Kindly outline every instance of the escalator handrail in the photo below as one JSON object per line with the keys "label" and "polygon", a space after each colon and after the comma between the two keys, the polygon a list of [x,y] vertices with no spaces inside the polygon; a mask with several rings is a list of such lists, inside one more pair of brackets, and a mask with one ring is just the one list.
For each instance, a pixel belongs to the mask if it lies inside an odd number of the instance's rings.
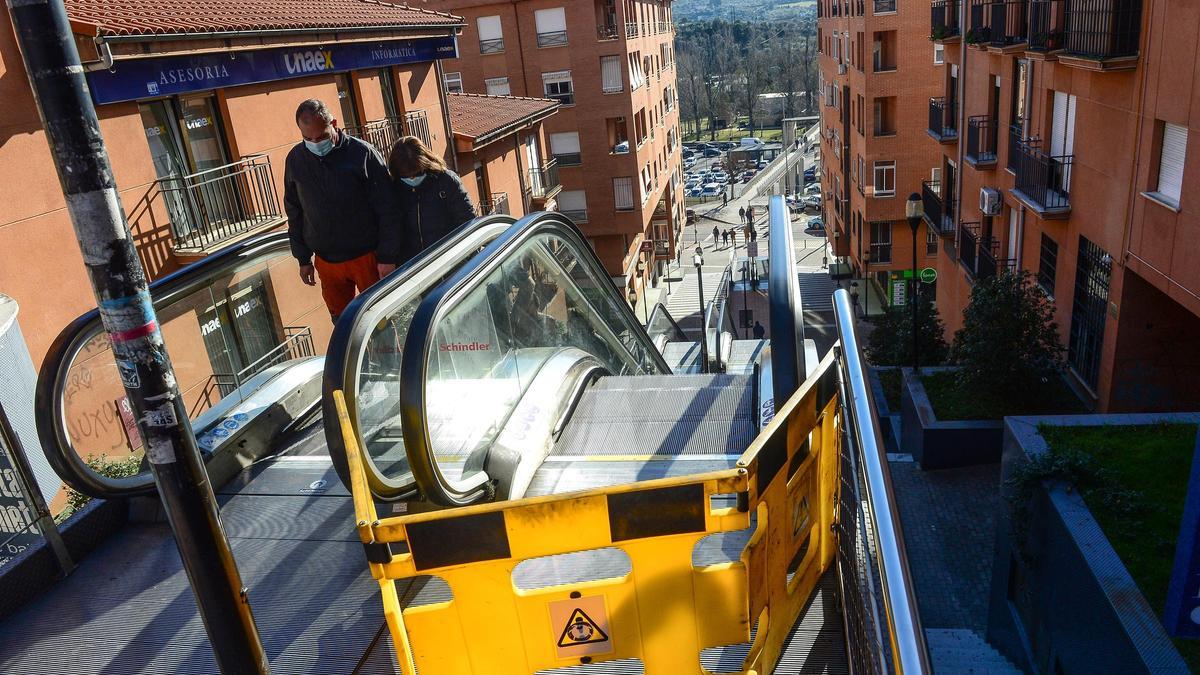
{"label": "escalator handrail", "polygon": [[835,318],[841,353],[838,360],[842,384],[842,406],[847,418],[846,430],[857,451],[866,494],[865,506],[870,515],[870,532],[874,535],[876,565],[883,597],[884,621],[887,634],[883,647],[891,649],[892,671],[899,673],[931,673],[930,658],[917,602],[914,582],[909,565],[903,529],[887,463],[886,449],[878,422],[872,391],[866,380],[866,370],[856,332],[854,312],[848,291],[840,289],[834,292]]}
{"label": "escalator handrail", "polygon": [[[98,310],[92,309],[69,323],[52,342],[40,370],[35,394],[36,426],[41,445],[49,463],[63,481],[78,492],[104,499],[152,494],[157,490],[149,470],[128,478],[109,478],[93,472],[77,453],[67,431],[63,397],[70,369],[79,348],[104,331]],[[238,242],[151,283],[148,288],[156,311],[187,296],[244,263],[247,257],[289,250],[287,232],[273,232]]]}
{"label": "escalator handrail", "polygon": [[[509,215],[493,214],[474,219],[455,230],[431,247],[356,297],[342,313],[334,329],[327,348],[322,387],[322,407],[326,439],[332,463],[344,485],[349,486],[349,471],[344,440],[333,403],[332,392],[340,390],[344,392],[352,426],[359,435],[360,447],[365,448],[360,430],[357,400],[359,369],[359,360],[374,328],[373,322],[364,322],[363,318],[381,303],[391,303],[396,292],[401,290],[412,277],[429,269],[438,269],[438,262],[446,263],[442,269],[450,266],[451,262],[442,258],[445,254],[476,235],[481,246],[488,244],[517,221]],[[405,485],[380,474],[369,453],[363,453],[370,487],[376,498],[387,500],[403,499],[415,493],[411,480]]]}
{"label": "escalator handrail", "polygon": [[[660,323],[665,323],[665,330],[660,333],[667,338],[664,342],[685,342],[689,341],[686,334],[673,317],[666,306],[662,302],[658,302],[650,313],[648,321],[646,325],[647,332],[650,333],[651,327],[655,326]],[[659,333],[651,333],[651,338],[657,340],[656,336]]]}
{"label": "escalator handrail", "polygon": [[806,379],[802,301],[799,290],[790,215],[782,195],[773,195],[769,203],[769,276],[768,291],[771,326],[772,370],[775,407],[782,406]]}
{"label": "escalator handrail", "polygon": [[[560,213],[538,212],[524,217],[443,283],[428,294],[418,307],[412,319],[402,355],[400,396],[404,438],[411,470],[425,498],[443,506],[460,506],[468,504],[486,495],[490,487],[484,483],[487,477],[482,471],[459,493],[450,493],[434,458],[428,431],[425,390],[429,352],[440,319],[464,293],[472,289],[525,242],[540,234],[553,233],[571,242],[581,254],[577,257],[597,278],[608,279],[608,274],[575,224]],[[629,306],[616,296],[616,287],[612,286],[615,307],[632,335],[640,342],[661,374],[670,374],[671,370]]]}

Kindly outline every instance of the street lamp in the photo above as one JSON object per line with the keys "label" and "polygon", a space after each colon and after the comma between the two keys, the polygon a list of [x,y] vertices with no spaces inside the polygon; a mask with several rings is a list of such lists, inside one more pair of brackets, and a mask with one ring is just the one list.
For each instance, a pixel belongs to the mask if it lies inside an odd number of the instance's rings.
{"label": "street lamp", "polygon": [[698,286],[700,314],[700,322],[701,326],[700,333],[701,372],[708,373],[708,361],[707,338],[704,311],[704,300],[703,295],[702,272],[703,260],[701,247],[697,246],[694,253],[693,259],[693,263],[696,269]]}
{"label": "street lamp", "polygon": [[906,202],[906,218],[911,229],[912,237],[912,274],[910,282],[910,296],[909,301],[912,308],[913,360],[913,366],[914,372],[919,372],[918,348],[917,315],[918,309],[916,300],[917,280],[916,260],[917,232],[923,216],[923,204],[921,195],[912,192]]}

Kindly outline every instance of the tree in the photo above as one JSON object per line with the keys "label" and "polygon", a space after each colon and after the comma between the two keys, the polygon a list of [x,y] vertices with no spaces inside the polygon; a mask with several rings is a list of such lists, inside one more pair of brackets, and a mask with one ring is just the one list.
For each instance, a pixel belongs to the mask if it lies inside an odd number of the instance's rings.
{"label": "tree", "polygon": [[[880,366],[904,366],[912,364],[912,316],[911,307],[906,305],[888,307],[881,316],[875,320],[866,348],[867,359],[873,364]],[[939,365],[944,362],[948,354],[948,346],[944,337],[945,329],[930,293],[918,293],[917,322],[921,365]]]}
{"label": "tree", "polygon": [[678,68],[677,81],[682,112],[686,111],[690,112],[690,118],[696,138],[700,135],[700,123],[706,109],[703,93],[704,89],[704,75],[701,61],[698,55],[690,49],[678,52],[677,63]]}
{"label": "tree", "polygon": [[1053,308],[1028,271],[1020,270],[977,281],[972,289],[968,305],[964,311],[964,326],[956,333],[951,351],[951,360],[961,366],[958,377],[963,386],[997,397],[1027,397],[1043,390],[1046,384],[1062,370],[1064,349],[1059,342],[1057,326],[1053,318]]}

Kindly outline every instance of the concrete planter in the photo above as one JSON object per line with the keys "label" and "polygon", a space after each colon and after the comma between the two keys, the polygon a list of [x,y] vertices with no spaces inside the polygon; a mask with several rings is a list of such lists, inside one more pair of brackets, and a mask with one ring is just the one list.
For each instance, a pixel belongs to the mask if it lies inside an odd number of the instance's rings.
{"label": "concrete planter", "polygon": [[[901,451],[912,455],[924,470],[944,469],[999,462],[1001,456],[1003,420],[944,421],[937,418],[920,379],[914,376],[911,368],[904,368],[904,381],[901,404]],[[921,369],[922,374],[953,371],[956,367],[929,367]]]}
{"label": "concrete planter", "polygon": [[[1037,490],[1026,511],[1027,522],[1019,542],[1009,509],[998,519],[997,544],[990,592],[987,640],[1028,672],[1188,673],[1188,668],[1170,640],[1156,612],[1149,605],[1080,495],[1062,485],[1046,483]],[[1010,417],[1005,420],[1001,486],[1009,502],[1016,488],[1008,483],[1019,468],[1049,449],[1038,428],[1042,424],[1061,426],[1142,425],[1164,422],[1200,423],[1200,413],[1172,414],[1088,415]]]}
{"label": "concrete planter", "polygon": [[899,409],[891,409],[885,394],[880,375],[882,371],[902,370],[898,367],[892,366],[873,366],[868,371],[868,384],[871,388],[878,416],[878,420],[884,441],[886,450],[889,454],[900,453],[900,440],[901,418]]}

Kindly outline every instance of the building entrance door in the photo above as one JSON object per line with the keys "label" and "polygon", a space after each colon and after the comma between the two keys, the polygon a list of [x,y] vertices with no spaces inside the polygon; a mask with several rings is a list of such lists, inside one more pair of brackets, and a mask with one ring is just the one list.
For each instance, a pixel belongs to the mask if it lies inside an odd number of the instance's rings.
{"label": "building entrance door", "polygon": [[161,192],[170,220],[175,226],[175,235],[186,234],[191,229],[186,192],[183,181],[184,176],[189,173],[189,166],[180,135],[180,126],[169,99],[139,103],[139,111],[157,178],[163,183]]}

